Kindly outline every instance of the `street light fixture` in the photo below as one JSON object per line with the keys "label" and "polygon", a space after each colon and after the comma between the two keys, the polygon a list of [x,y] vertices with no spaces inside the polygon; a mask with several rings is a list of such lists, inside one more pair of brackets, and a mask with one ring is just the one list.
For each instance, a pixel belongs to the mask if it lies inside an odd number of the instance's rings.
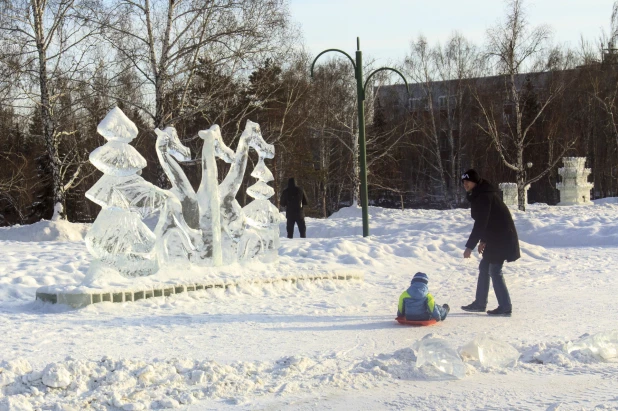
{"label": "street light fixture", "polygon": [[349,55],[343,51],[338,49],[327,49],[318,54],[312,63],[310,68],[311,78],[313,78],[313,72],[314,66],[319,57],[326,53],[331,51],[338,52],[346,56],[351,62],[354,68],[357,87],[358,111],[359,150],[360,161],[361,199],[363,228],[363,237],[369,236],[368,205],[367,175],[366,158],[366,151],[365,128],[364,107],[366,86],[372,76],[381,71],[390,70],[400,75],[404,82],[409,95],[409,86],[403,74],[397,70],[389,67],[383,67],[371,72],[363,84],[362,53],[360,49],[360,41],[357,36],[357,47],[355,60]]}

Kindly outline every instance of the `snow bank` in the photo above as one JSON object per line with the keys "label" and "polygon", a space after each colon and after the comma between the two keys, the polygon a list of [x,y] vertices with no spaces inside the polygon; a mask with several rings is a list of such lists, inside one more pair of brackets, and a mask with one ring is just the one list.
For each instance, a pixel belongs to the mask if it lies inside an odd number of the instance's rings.
{"label": "snow bank", "polygon": [[[86,406],[129,410],[178,408],[205,399],[222,400],[230,404],[243,404],[265,395],[281,396],[293,393],[314,392],[326,389],[363,389],[375,387],[389,380],[442,380],[452,374],[461,379],[476,373],[477,358],[463,357],[473,363],[463,363],[456,351],[440,336],[429,334],[412,344],[412,348],[401,349],[389,354],[380,354],[360,360],[354,360],[338,355],[304,356],[286,356],[273,361],[238,361],[228,364],[223,364],[211,359],[199,360],[189,358],[157,359],[150,361],[104,357],[97,361],[83,360],[68,357],[63,361],[48,364],[40,370],[35,370],[25,358],[0,363],[0,411],[19,409],[81,409]],[[552,364],[571,367],[579,363],[589,362],[590,358],[570,354],[556,345],[540,343],[528,349],[522,358],[527,364]],[[508,348],[508,356],[519,355],[518,351],[494,338],[489,339],[485,336],[479,336],[459,350],[466,351],[465,347],[499,345],[498,351]],[[485,373],[500,372],[499,367],[516,366],[512,360],[499,364],[503,356],[499,353],[494,359]]]}
{"label": "snow bank", "polygon": [[566,206],[562,207],[542,205],[530,205],[525,212],[512,210],[520,240],[545,247],[570,247],[613,246],[618,245],[618,221],[616,217],[618,210],[618,204],[608,203],[601,203],[600,205],[582,206]]}
{"label": "snow bank", "polygon": [[81,409],[87,404],[97,404],[102,408],[114,407],[126,410],[175,408],[204,399],[221,399],[233,404],[245,402],[254,397],[269,394],[282,395],[300,391],[311,391],[325,387],[338,388],[348,388],[367,383],[371,379],[360,373],[350,373],[341,361],[324,358],[316,360],[302,356],[290,356],[271,362],[251,362],[241,361],[226,365],[210,360],[179,359],[147,361],[105,358],[97,361],[79,360],[68,358],[64,361],[49,364],[41,371],[30,371],[11,373],[3,388],[5,398],[0,401],[0,410],[13,408],[18,404],[26,407],[48,409],[59,407]]}
{"label": "snow bank", "polygon": [[617,204],[618,202],[618,197],[609,197],[605,198],[593,200],[592,201],[593,203],[597,205],[612,204]]}
{"label": "snow bank", "polygon": [[73,223],[63,220],[50,221],[48,220],[43,220],[30,225],[17,225],[0,228],[0,240],[8,241],[31,242],[55,241],[64,242],[83,242],[86,234],[91,224]]}

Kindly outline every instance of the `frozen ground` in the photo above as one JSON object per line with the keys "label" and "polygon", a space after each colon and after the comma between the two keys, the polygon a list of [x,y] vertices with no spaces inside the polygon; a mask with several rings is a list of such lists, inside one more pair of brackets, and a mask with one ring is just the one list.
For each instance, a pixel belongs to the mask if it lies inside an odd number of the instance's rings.
{"label": "frozen ground", "polygon": [[[617,329],[618,205],[611,199],[586,207],[531,206],[526,213],[513,212],[521,239],[522,259],[504,267],[514,306],[513,318],[497,318],[462,312],[458,307],[473,300],[478,260],[464,261],[461,254],[472,224],[468,210],[439,211],[371,209],[371,238],[361,238],[359,209],[345,209],[325,221],[308,219],[308,239],[282,240],[280,262],[271,269],[285,273],[293,263],[301,268],[347,268],[363,270],[366,280],[244,286],[223,291],[202,291],[123,304],[100,303],[78,310],[34,302],[35,290],[44,285],[81,283],[90,262],[82,238],[88,226],[45,222],[0,231],[0,411],[39,409],[148,409],[177,408],[191,410],[225,409],[304,410],[345,409],[437,409],[444,410],[519,409],[561,410],[618,409],[618,358],[603,361],[581,352],[565,353],[563,345],[582,336]],[[468,362],[466,378],[451,381],[433,370],[415,367],[414,343],[430,333],[443,338],[456,350],[484,332],[515,347],[522,355],[516,367],[486,368]],[[394,321],[397,299],[417,270],[429,274],[431,290],[439,303],[450,303],[452,310],[445,322],[432,327],[414,328],[399,325]],[[492,292],[489,309],[496,306]]]}

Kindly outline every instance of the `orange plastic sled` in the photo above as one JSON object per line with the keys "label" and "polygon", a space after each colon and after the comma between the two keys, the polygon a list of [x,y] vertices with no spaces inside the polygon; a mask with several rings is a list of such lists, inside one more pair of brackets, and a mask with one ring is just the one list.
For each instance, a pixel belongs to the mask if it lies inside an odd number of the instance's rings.
{"label": "orange plastic sled", "polygon": [[399,323],[404,325],[421,326],[429,326],[435,324],[437,321],[433,318],[428,320],[422,321],[420,321],[406,320],[405,317],[397,317],[396,319]]}

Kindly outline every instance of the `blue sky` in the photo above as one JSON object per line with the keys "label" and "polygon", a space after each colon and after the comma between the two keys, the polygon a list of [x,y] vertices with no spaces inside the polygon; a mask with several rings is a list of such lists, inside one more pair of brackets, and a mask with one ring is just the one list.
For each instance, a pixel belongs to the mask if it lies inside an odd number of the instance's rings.
{"label": "blue sky", "polygon": [[[433,44],[438,41],[444,42],[453,31],[458,31],[471,41],[481,45],[487,28],[495,24],[504,15],[505,3],[501,0],[321,0],[290,0],[291,17],[301,26],[305,43],[314,55],[327,48],[339,48],[351,54],[356,50],[356,36],[360,37],[363,56],[376,58],[378,63],[396,62],[402,60],[408,52],[410,41],[422,33]],[[533,25],[548,24],[553,30],[555,43],[569,43],[576,47],[582,34],[589,41],[598,40],[602,28],[608,33],[613,0],[530,0],[525,3],[529,20]]]}

